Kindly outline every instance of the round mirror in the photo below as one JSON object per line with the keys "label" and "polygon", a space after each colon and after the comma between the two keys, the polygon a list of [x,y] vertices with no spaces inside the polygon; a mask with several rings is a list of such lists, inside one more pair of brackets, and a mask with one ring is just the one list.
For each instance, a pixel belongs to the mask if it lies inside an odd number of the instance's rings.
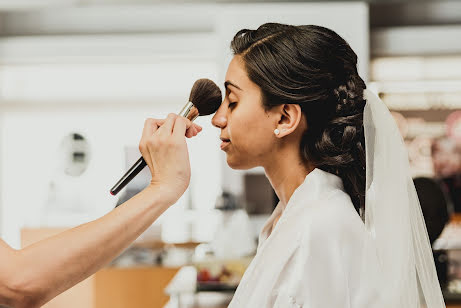
{"label": "round mirror", "polygon": [[79,176],[83,174],[87,168],[89,163],[90,149],[89,144],[87,140],[82,134],[78,133],[71,133],[64,137],[60,145],[61,167],[66,175],[75,177]]}

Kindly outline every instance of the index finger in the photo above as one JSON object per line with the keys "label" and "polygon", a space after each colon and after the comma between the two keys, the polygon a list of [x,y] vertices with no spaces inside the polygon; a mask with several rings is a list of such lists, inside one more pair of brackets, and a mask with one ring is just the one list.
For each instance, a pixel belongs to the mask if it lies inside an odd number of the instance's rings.
{"label": "index finger", "polygon": [[184,138],[186,132],[187,126],[190,122],[188,123],[186,118],[178,116],[175,121],[175,123],[173,129],[173,134],[172,134],[174,138]]}
{"label": "index finger", "polygon": [[178,116],[176,114],[172,113],[169,113],[163,125],[157,130],[159,135],[165,135],[170,136],[171,132],[172,134],[174,123],[175,125],[175,120]]}
{"label": "index finger", "polygon": [[144,127],[142,133],[142,138],[148,138],[152,136],[162,124],[163,124],[164,120],[160,120],[151,118],[149,118],[145,120],[145,122]]}

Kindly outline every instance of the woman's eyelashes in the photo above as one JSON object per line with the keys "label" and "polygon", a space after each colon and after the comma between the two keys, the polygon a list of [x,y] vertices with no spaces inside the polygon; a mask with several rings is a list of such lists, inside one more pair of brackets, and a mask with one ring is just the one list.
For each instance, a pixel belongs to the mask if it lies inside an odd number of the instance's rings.
{"label": "woman's eyelashes", "polygon": [[[228,101],[228,108],[231,109],[235,107],[236,101],[232,102],[230,96],[236,96],[228,90],[226,93],[226,98]],[[234,97],[233,99],[235,99]]]}

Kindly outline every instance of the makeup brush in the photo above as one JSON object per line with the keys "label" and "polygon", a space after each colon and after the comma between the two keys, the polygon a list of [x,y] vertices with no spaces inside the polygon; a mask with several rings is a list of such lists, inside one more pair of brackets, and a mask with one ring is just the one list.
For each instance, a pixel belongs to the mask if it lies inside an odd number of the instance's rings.
{"label": "makeup brush", "polygon": [[[193,121],[199,116],[209,115],[216,112],[220,105],[222,100],[221,92],[218,86],[212,81],[208,79],[199,79],[194,84],[190,92],[189,101],[182,109],[178,115],[187,118],[191,121]],[[147,165],[142,156],[110,190],[111,195],[116,195],[121,190]]]}

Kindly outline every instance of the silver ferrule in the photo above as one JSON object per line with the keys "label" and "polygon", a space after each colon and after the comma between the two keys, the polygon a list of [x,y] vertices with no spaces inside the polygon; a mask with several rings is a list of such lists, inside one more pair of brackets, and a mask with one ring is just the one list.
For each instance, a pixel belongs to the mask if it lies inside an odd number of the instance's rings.
{"label": "silver ferrule", "polygon": [[188,102],[183,108],[178,115],[181,116],[182,116],[190,120],[190,121],[194,121],[199,115],[198,109],[195,106],[192,102]]}

